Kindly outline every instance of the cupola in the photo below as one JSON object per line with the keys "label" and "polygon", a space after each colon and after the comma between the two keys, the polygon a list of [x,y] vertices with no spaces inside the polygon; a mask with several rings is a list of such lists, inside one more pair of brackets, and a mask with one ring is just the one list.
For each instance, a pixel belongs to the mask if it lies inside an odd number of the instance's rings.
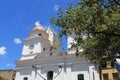
{"label": "cupola", "polygon": [[35,23],[36,26],[30,31],[30,35],[28,36],[32,37],[41,36],[45,38],[48,38],[48,35],[44,27],[38,22]]}

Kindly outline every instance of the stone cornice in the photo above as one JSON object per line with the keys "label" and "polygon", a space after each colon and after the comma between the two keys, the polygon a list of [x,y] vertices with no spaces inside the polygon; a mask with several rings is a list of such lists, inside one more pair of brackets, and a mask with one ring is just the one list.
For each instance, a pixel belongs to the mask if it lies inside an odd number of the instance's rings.
{"label": "stone cornice", "polygon": [[76,64],[74,65],[81,64],[89,64],[91,63],[87,62],[85,58],[80,58],[70,55],[68,55],[66,56],[51,57],[47,58],[35,59],[25,60],[21,60],[16,62],[17,66],[18,67],[22,67],[35,65],[39,66],[37,65],[44,66],[56,65],[60,64],[67,65],[71,65]]}

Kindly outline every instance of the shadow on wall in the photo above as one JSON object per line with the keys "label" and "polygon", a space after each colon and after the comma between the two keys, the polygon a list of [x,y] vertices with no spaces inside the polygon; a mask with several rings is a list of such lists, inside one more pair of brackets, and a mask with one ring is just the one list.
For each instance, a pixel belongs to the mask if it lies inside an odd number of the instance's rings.
{"label": "shadow on wall", "polygon": [[24,70],[25,71],[21,71],[20,74],[21,75],[28,75],[32,73],[32,71]]}
{"label": "shadow on wall", "polygon": [[52,67],[54,66],[50,67],[46,67],[41,70],[41,74],[47,73],[49,71],[54,71],[54,73],[58,73],[59,71],[59,70],[58,66]]}

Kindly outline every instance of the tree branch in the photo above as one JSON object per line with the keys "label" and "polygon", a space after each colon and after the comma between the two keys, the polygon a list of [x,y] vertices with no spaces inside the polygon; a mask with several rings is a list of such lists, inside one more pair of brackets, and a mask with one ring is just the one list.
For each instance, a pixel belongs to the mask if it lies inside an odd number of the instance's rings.
{"label": "tree branch", "polygon": [[94,34],[103,34],[109,36],[113,36],[120,37],[120,34],[113,33],[101,32],[94,32]]}

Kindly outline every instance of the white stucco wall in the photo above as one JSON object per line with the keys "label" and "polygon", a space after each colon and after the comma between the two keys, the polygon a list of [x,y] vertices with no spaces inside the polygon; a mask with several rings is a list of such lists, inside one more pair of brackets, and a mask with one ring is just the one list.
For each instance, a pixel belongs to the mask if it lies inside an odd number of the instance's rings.
{"label": "white stucco wall", "polygon": [[41,35],[42,36],[45,38],[48,38],[48,34],[46,32],[42,32],[39,30],[34,30],[36,31],[31,31],[29,35],[29,37],[35,37],[39,36],[40,33]]}
{"label": "white stucco wall", "polygon": [[[42,76],[47,80],[47,72],[49,71],[53,71],[54,72],[53,75],[53,80],[78,80],[78,74],[83,74],[84,76],[84,80],[95,80],[99,80],[98,75],[98,73],[94,72],[94,77],[96,78],[93,79],[93,75],[92,72],[94,71],[90,72],[89,73],[89,69],[88,71],[89,67],[87,65],[85,69],[85,66],[78,65],[76,66],[75,66],[71,68],[72,67],[67,67],[65,72],[64,69],[65,68],[63,68],[61,73],[55,78],[55,77],[58,73],[58,72],[61,70],[56,67],[58,66],[54,67],[48,67],[40,69],[37,70],[38,73],[42,75],[40,76]],[[28,80],[44,80],[37,74],[36,73],[34,69],[30,69],[32,70],[25,70],[18,72],[17,72],[16,76],[16,80],[23,80],[24,77],[28,77]]]}
{"label": "white stucco wall", "polygon": [[[41,53],[42,52],[41,48],[42,46],[40,42],[38,42],[35,44],[36,43],[32,44],[34,43],[25,44],[22,51],[22,55],[25,55],[30,54],[30,51],[33,51],[33,53]],[[28,48],[32,45],[34,45],[34,48],[31,50]]]}
{"label": "white stucco wall", "polygon": [[68,39],[67,46],[67,50],[68,54],[75,54],[76,50],[75,49],[71,49],[72,44],[77,42],[74,41],[75,36],[74,32],[72,35],[68,35]]}
{"label": "white stucco wall", "polygon": [[[38,73],[42,75],[46,80],[47,78],[47,72],[49,71],[53,71],[53,77],[54,79],[52,80],[78,80],[78,74],[83,74],[84,76],[84,80],[95,80],[99,80],[99,74],[97,70],[99,70],[92,64],[85,61],[87,60],[82,59],[75,57],[77,58],[73,57],[72,59],[71,55],[69,58],[68,56],[66,60],[62,60],[64,59],[63,57],[56,59],[58,58],[54,59],[52,58],[54,57],[50,58],[48,58],[38,61],[40,60],[35,60],[34,62],[32,61],[22,62],[21,66],[20,63],[17,67],[18,71],[17,70],[16,80],[23,80],[24,77],[28,77],[29,79],[27,80],[43,80],[38,74],[34,74],[37,73],[34,71],[36,70],[31,67],[33,66],[31,65],[36,64],[37,70]],[[59,75],[55,78],[54,77],[58,74],[61,69],[61,68],[58,67],[58,65],[62,65],[62,70]],[[94,71],[94,75],[93,77],[93,73]],[[53,59],[53,61],[51,60]],[[94,76],[94,79],[93,78]]]}
{"label": "white stucco wall", "polygon": [[53,40],[54,42],[53,37],[53,33],[49,28],[48,32],[49,36],[48,41],[49,39],[51,43],[53,46]]}

